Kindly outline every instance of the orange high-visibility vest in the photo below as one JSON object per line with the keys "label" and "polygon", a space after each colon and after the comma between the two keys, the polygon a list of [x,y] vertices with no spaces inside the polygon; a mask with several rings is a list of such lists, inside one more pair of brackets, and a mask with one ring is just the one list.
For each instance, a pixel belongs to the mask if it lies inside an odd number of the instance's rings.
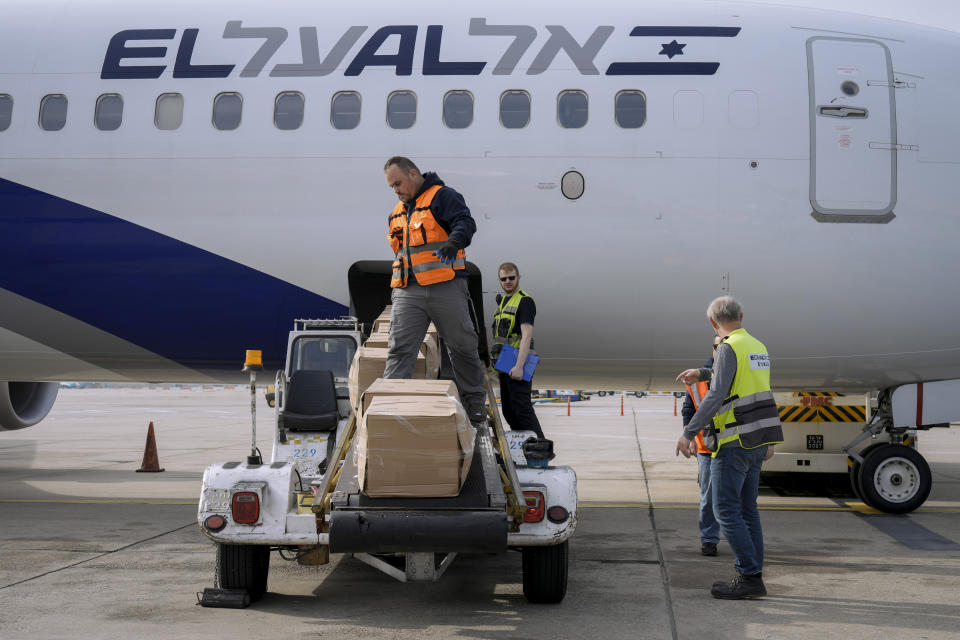
{"label": "orange high-visibility vest", "polygon": [[[699,408],[700,404],[707,393],[709,389],[709,383],[705,381],[699,381],[694,388],[689,385],[685,385],[694,405],[695,410]],[[696,440],[698,453],[708,454],[713,452],[706,447],[703,438],[702,433],[698,432],[695,438]]]}
{"label": "orange high-visibility vest", "polygon": [[455,276],[455,270],[464,270],[466,261],[463,249],[459,250],[452,266],[443,264],[433,254],[450,236],[434,218],[430,209],[433,198],[443,185],[434,185],[426,190],[417,198],[411,216],[407,216],[404,202],[398,202],[389,219],[389,242],[395,254],[391,284],[392,288],[402,288],[407,286],[411,271],[419,285],[427,285],[452,280]]}

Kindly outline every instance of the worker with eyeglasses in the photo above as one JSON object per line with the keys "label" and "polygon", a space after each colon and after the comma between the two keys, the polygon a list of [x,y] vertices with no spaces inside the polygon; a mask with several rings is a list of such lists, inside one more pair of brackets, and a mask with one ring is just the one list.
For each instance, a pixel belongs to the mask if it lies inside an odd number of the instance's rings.
{"label": "worker with eyeglasses", "polygon": [[502,412],[511,430],[533,430],[541,440],[545,438],[531,401],[532,380],[523,380],[524,365],[529,355],[534,353],[533,346],[534,321],[536,313],[536,306],[532,297],[520,288],[520,274],[517,265],[511,262],[505,262],[498,268],[498,275],[503,294],[497,296],[497,309],[494,317],[492,329],[493,334],[492,361],[496,362],[504,345],[510,345],[518,350],[516,364],[507,372],[499,371]]}

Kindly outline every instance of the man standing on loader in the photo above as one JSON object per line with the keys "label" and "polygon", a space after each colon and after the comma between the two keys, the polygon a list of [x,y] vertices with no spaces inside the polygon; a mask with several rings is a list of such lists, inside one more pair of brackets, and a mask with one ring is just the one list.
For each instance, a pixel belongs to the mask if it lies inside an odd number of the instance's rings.
{"label": "man standing on loader", "polygon": [[387,161],[384,168],[387,184],[400,198],[388,220],[388,240],[395,254],[391,282],[392,307],[385,378],[411,378],[420,345],[432,320],[448,350],[463,404],[472,422],[479,423],[485,418],[484,368],[479,358],[478,339],[470,314],[465,251],[477,227],[461,194],[449,187],[433,171],[422,174],[416,165],[407,157],[395,156]]}

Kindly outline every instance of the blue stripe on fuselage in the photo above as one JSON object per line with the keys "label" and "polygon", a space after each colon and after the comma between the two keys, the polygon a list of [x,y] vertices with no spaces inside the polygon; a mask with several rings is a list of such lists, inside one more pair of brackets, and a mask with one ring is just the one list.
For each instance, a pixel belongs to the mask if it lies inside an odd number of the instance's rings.
{"label": "blue stripe on fuselage", "polygon": [[148,350],[192,368],[237,370],[241,365],[245,349],[263,349],[266,368],[280,368],[286,347],[286,338],[295,317],[335,318],[348,312],[346,306],[239,263],[124,220],[20,184],[0,179],[0,287],[55,309]]}

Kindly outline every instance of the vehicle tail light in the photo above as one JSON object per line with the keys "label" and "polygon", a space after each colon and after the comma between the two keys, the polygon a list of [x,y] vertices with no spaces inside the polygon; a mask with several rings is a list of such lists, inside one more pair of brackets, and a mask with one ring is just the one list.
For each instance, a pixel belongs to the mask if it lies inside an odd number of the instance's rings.
{"label": "vehicle tail light", "polygon": [[241,524],[254,524],[259,520],[260,512],[259,496],[254,492],[248,492],[244,491],[235,493],[232,498],[232,517],[235,522]]}
{"label": "vehicle tail light", "polygon": [[545,513],[545,499],[543,493],[536,491],[524,491],[523,493],[526,503],[526,507],[522,521],[529,523],[535,523],[543,520]]}

